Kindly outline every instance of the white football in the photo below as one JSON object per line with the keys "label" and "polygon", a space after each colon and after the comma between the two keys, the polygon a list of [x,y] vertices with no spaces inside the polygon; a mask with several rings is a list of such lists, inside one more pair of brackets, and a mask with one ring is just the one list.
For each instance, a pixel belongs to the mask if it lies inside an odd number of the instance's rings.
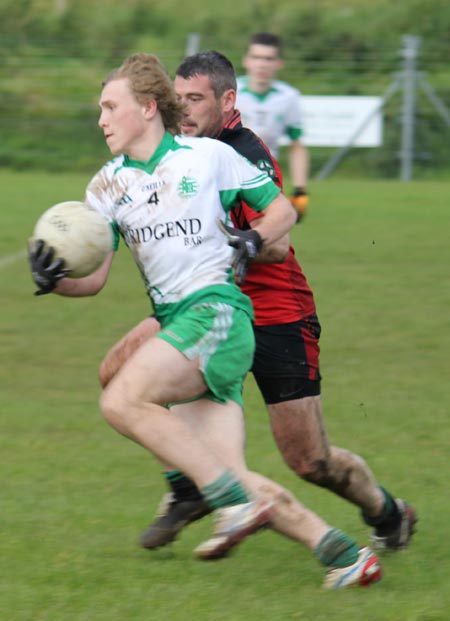
{"label": "white football", "polygon": [[64,260],[67,268],[71,270],[69,277],[74,278],[81,278],[94,272],[105,260],[113,245],[113,234],[111,226],[102,215],[82,202],[74,201],[68,201],[54,205],[43,213],[37,222],[33,234],[33,240],[42,239],[46,245],[54,248],[56,257]]}

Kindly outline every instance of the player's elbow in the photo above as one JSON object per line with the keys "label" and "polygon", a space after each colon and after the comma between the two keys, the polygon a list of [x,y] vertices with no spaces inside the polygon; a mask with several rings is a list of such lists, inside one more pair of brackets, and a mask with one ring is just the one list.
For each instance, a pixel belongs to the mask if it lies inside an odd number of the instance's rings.
{"label": "player's elbow", "polygon": [[286,259],[288,255],[290,245],[289,241],[289,237],[290,236],[286,235],[281,238],[275,243],[268,247],[268,253],[270,256],[270,262],[275,263],[283,263]]}
{"label": "player's elbow", "polygon": [[294,207],[291,203],[292,202],[288,201],[289,205],[288,215],[286,216],[289,220],[290,224],[290,228],[294,227],[298,220],[298,214]]}
{"label": "player's elbow", "polygon": [[278,254],[273,261],[275,263],[283,263],[287,260],[289,249],[289,244],[283,251],[278,253]]}
{"label": "player's elbow", "polygon": [[289,235],[284,235],[283,237],[276,241],[266,246],[264,246],[262,251],[258,254],[257,258],[257,262],[266,263],[283,263],[287,258],[290,246]]}

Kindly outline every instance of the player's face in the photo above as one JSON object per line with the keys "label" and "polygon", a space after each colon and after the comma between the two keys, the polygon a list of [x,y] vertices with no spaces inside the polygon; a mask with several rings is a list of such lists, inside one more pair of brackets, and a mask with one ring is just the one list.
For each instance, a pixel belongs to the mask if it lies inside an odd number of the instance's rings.
{"label": "player's face", "polygon": [[281,68],[283,63],[279,56],[279,52],[276,47],[258,44],[251,44],[247,53],[243,60],[243,65],[250,79],[262,84],[269,84],[274,79],[276,74]]}
{"label": "player's face", "polygon": [[138,147],[142,142],[147,126],[145,119],[146,107],[138,103],[134,97],[129,87],[127,78],[121,78],[108,83],[104,86],[99,103],[101,113],[98,123],[104,133],[106,142],[112,154],[126,154],[133,158],[137,152]]}
{"label": "player's face", "polygon": [[[234,105],[235,95],[234,91],[228,91],[217,100],[207,75],[197,75],[187,79],[177,76],[175,77],[174,86],[177,97],[184,107],[184,114],[181,125],[181,132],[185,135],[201,137],[214,137],[219,134],[226,120],[226,114]],[[230,96],[232,100],[230,105]]]}

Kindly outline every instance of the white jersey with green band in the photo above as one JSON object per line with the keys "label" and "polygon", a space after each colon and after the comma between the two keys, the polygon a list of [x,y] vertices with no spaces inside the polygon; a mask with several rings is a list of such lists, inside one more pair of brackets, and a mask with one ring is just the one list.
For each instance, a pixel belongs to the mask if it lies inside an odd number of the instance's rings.
{"label": "white jersey with green band", "polygon": [[253,130],[268,147],[274,157],[278,156],[280,140],[284,137],[288,137],[292,141],[297,140],[303,134],[303,125],[300,107],[300,92],[295,88],[284,82],[276,80],[272,82],[271,87],[266,93],[262,94],[255,93],[248,88],[248,76],[242,76],[237,79],[237,98],[236,107],[240,110],[243,125]]}
{"label": "white jersey with green band", "polygon": [[86,191],[85,202],[106,216],[131,250],[145,283],[147,291],[157,313],[168,305],[177,304],[206,288],[225,288],[234,299],[241,292],[234,283],[230,266],[233,252],[217,225],[216,219],[229,220],[229,211],[242,200],[258,211],[262,210],[279,194],[279,189],[264,172],[256,168],[227,145],[209,138],[174,137],[167,132],[149,162],[132,161],[126,156],[120,156],[107,163],[90,182]]}

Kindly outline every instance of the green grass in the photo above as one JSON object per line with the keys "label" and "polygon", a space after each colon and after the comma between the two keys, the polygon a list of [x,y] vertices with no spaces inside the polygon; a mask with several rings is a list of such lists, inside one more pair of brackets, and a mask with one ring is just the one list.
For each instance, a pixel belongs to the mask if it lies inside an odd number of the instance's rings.
{"label": "green grass", "polygon": [[[351,182],[330,180],[311,185],[311,210],[306,220],[292,232],[293,244],[316,295],[323,330],[322,347],[323,398],[328,429],[334,442],[360,453],[368,460],[381,483],[415,504],[420,516],[419,531],[409,550],[384,558],[385,580],[370,589],[331,593],[321,590],[323,571],[307,550],[268,531],[248,540],[230,559],[206,565],[191,558],[191,551],[211,529],[209,519],[191,526],[171,549],[149,554],[136,546],[137,535],[148,522],[164,488],[157,463],[140,448],[116,434],[102,419],[98,407],[97,367],[106,349],[149,310],[140,280],[126,251],[120,250],[108,285],[97,298],[71,300],[47,296],[36,299],[25,258],[8,263],[3,259],[22,250],[39,214],[53,202],[81,198],[88,177],[0,172],[4,222],[0,239],[1,337],[1,415],[0,444],[2,466],[0,618],[15,621],[223,621],[361,621],[447,621],[449,605],[450,546],[448,535],[448,488],[450,455],[448,356],[450,348],[450,265],[448,183]],[[289,487],[301,500],[333,524],[365,543],[368,534],[354,507],[320,489],[299,481],[283,464],[271,437],[261,399],[250,376],[245,394],[248,435],[248,463]]]}

